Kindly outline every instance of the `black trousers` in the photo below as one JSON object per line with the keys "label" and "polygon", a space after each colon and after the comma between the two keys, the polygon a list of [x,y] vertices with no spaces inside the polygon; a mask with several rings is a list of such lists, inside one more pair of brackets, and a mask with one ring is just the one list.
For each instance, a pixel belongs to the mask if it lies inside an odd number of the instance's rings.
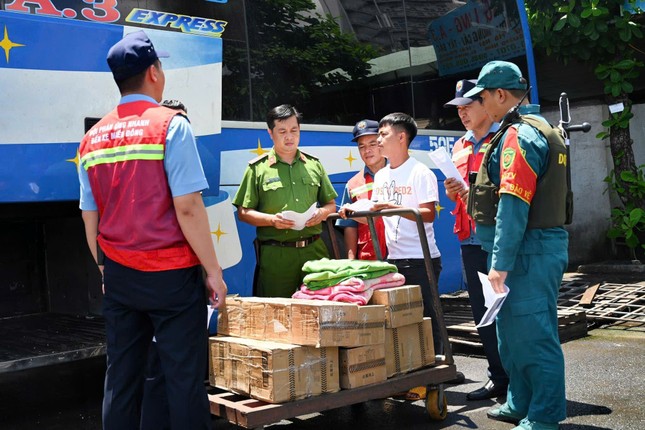
{"label": "black trousers", "polygon": [[[106,259],[104,272],[105,292],[103,303],[103,313],[106,323],[107,347],[107,367],[104,391],[103,412],[103,430],[139,430],[141,423],[141,410],[145,368],[152,337],[155,336],[160,368],[164,376],[166,397],[169,401],[167,411],[172,429],[211,429],[209,405],[204,383],[204,376],[207,366],[206,296],[200,267],[154,272],[141,272]],[[144,413],[158,413],[147,409]]]}
{"label": "black trousers", "polygon": [[[462,262],[466,278],[468,292],[475,324],[480,322],[486,310],[482,287],[477,272],[488,273],[487,262],[487,253],[481,249],[481,245],[461,245]],[[496,330],[496,323],[478,329],[479,336],[481,340],[488,363],[488,378],[497,383],[504,384],[508,384],[508,378],[503,368],[499,354]]]}
{"label": "black trousers", "polygon": [[[430,317],[432,325],[434,350],[435,348],[435,354],[443,354],[443,343],[441,340],[438,320],[433,305],[430,281],[425,267],[425,263],[424,259],[387,259],[388,262],[395,265],[400,273],[404,275],[406,280],[406,285],[418,285],[421,287],[424,310],[424,317]],[[442,268],[441,257],[431,259],[436,288],[438,289],[438,281]]]}

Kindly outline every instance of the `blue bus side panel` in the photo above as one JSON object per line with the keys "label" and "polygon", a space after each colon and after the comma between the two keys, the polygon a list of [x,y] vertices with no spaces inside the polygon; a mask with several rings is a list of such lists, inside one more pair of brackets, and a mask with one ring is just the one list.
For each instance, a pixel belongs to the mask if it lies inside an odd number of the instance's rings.
{"label": "blue bus side panel", "polygon": [[[266,129],[236,128],[227,128],[223,126],[221,135],[215,137],[217,149],[221,154],[220,191],[226,193],[231,200],[236,193],[245,168],[249,161],[271,148],[272,144]],[[338,194],[337,204],[339,204],[345,184],[362,166],[355,144],[351,142],[351,135],[349,126],[346,132],[326,131],[302,131],[300,149],[319,158],[323,164]],[[440,293],[454,292],[463,288],[463,280],[459,244],[453,232],[454,218],[450,213],[455,205],[446,197],[443,185],[444,177],[437,169],[433,169],[439,183],[439,196],[438,213],[434,225],[437,243],[442,255],[443,268],[439,282]],[[237,226],[242,252],[240,263],[225,270],[226,280],[230,291],[245,296],[251,294],[255,257],[252,245],[255,234],[255,228],[238,221]],[[456,139],[453,133],[445,135],[418,136],[411,146],[412,156],[429,165],[428,151],[439,146],[450,146]]]}

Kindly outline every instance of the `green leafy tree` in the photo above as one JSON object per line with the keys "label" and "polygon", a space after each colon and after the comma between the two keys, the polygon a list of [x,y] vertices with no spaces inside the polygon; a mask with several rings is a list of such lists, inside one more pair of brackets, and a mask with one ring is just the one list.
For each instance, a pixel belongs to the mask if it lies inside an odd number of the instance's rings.
{"label": "green leafy tree", "polygon": [[[230,77],[224,77],[225,117],[236,119],[245,116],[244,109],[249,103],[249,91],[252,91],[252,110],[254,120],[263,119],[269,109],[277,104],[290,103],[304,109],[316,92],[328,86],[366,77],[370,69],[369,60],[377,56],[377,52],[370,45],[357,41],[354,35],[342,33],[338,24],[332,17],[316,14],[314,2],[309,0],[246,0],[250,60],[248,64],[244,44],[230,44],[224,50],[224,63],[231,73]],[[250,86],[248,74],[250,70]]]}
{"label": "green leafy tree", "polygon": [[[607,105],[623,104],[623,110],[612,114],[602,125],[609,130],[596,135],[601,139],[609,138],[614,169],[606,179],[610,189],[617,193],[624,207],[612,210],[613,226],[609,233],[610,237],[623,237],[631,249],[642,246],[645,227],[645,198],[642,167],[636,166],[629,128],[630,121],[633,117],[630,95],[643,70],[644,64],[638,60],[635,40],[643,38],[643,11],[637,8],[635,0],[525,0],[534,45],[544,50],[549,55],[553,55],[566,65],[570,60],[578,60],[593,66],[596,77],[603,83]],[[630,3],[633,8],[631,13],[623,10],[625,3]]]}

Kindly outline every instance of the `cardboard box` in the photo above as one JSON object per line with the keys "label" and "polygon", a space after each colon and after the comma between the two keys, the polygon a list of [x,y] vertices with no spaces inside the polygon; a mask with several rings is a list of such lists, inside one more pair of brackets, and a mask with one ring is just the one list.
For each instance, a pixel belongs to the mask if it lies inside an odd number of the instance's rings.
{"label": "cardboard box", "polygon": [[241,337],[252,339],[265,340],[266,316],[266,298],[254,297],[245,297],[241,302],[243,321],[240,325]]}
{"label": "cardboard box", "polygon": [[218,310],[218,322],[217,333],[224,336],[242,336],[242,329],[245,319],[243,305],[243,299],[236,294],[226,296],[224,306],[220,306]]}
{"label": "cardboard box", "polygon": [[[354,304],[328,301],[279,298],[239,297],[227,297],[225,309],[218,314],[218,334],[261,340],[275,341],[310,346],[346,346],[351,347],[359,345],[357,326],[359,305]],[[372,318],[376,311],[367,312],[365,318]],[[367,328],[374,329],[370,324]]]}
{"label": "cardboard box", "polygon": [[383,343],[378,345],[371,345],[354,348],[339,348],[340,364],[340,388],[347,389],[355,388],[387,380],[385,357],[385,347]]}
{"label": "cardboard box", "polygon": [[433,364],[435,360],[431,319],[426,316],[422,322],[395,328],[385,328],[386,335],[385,346],[387,378]]}
{"label": "cardboard box", "polygon": [[209,378],[211,385],[271,403],[278,403],[291,401],[340,390],[339,377],[338,347],[316,348],[283,343],[241,338],[215,336],[210,339],[210,364],[211,374]]}
{"label": "cardboard box", "polygon": [[307,300],[300,300],[294,299],[290,306],[291,312],[290,342],[299,345],[309,345],[318,347],[331,346],[345,346],[352,347],[357,345],[357,333],[356,328],[358,317],[358,305],[331,301]]}
{"label": "cardboard box", "polygon": [[291,305],[292,299],[278,298],[265,298],[265,318],[264,331],[262,339],[291,343],[290,340],[291,334],[290,330],[291,324]]}
{"label": "cardboard box", "polygon": [[237,393],[245,395],[250,395],[250,385],[249,358],[251,355],[251,350],[247,344],[239,342],[239,338],[219,336],[210,337],[209,379],[209,383],[214,386]]}
{"label": "cardboard box", "polygon": [[304,397],[309,397],[313,395],[331,393],[340,391],[339,376],[339,347],[324,347],[318,348],[307,346],[301,347],[303,354],[303,360],[300,365],[301,371],[305,373],[302,386],[303,386]]}
{"label": "cardboard box", "polygon": [[367,305],[358,307],[357,340],[356,346],[371,345],[384,344],[385,336],[385,307],[381,305]]}
{"label": "cardboard box", "polygon": [[404,286],[375,290],[369,303],[375,305],[384,305],[386,308],[386,328],[395,328],[423,321],[423,303],[421,289],[417,284],[412,286]]}

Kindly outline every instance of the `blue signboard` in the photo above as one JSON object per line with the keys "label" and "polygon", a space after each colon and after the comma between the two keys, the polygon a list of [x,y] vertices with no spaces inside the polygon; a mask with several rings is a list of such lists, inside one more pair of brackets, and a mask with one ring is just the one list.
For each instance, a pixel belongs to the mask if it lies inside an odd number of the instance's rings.
{"label": "blue signboard", "polygon": [[525,54],[524,39],[520,22],[516,14],[507,14],[505,10],[498,11],[489,6],[489,1],[478,2],[473,1],[433,21],[428,27],[428,38],[433,45],[437,59],[440,75],[449,75],[478,68],[490,60],[501,60],[513,58]]}

